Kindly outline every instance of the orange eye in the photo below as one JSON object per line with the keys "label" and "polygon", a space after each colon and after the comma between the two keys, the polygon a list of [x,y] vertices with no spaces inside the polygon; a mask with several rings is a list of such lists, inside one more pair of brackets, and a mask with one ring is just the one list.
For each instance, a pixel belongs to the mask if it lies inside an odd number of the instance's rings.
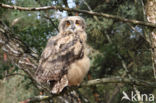
{"label": "orange eye", "polygon": [[76,21],[76,25],[80,25],[80,23],[77,19]]}
{"label": "orange eye", "polygon": [[69,20],[68,22],[67,20],[66,25],[69,26],[70,24]]}

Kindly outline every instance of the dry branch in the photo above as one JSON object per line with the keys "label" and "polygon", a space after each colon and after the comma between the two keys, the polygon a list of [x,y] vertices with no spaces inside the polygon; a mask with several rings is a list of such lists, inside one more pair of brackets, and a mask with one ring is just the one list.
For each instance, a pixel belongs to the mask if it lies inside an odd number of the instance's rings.
{"label": "dry branch", "polygon": [[58,6],[52,6],[36,7],[27,7],[13,6],[5,4],[0,3],[0,7],[10,9],[25,11],[34,11],[49,10],[51,9],[63,11],[64,9],[64,11],[75,12],[82,13],[90,15],[100,16],[110,19],[115,19],[123,22],[127,22],[132,23],[138,25],[142,25],[156,28],[156,24],[155,24],[148,22],[147,22],[136,20],[131,19],[123,18],[119,16],[112,15],[104,13],[99,13],[91,11],[81,10],[71,8],[67,8]]}

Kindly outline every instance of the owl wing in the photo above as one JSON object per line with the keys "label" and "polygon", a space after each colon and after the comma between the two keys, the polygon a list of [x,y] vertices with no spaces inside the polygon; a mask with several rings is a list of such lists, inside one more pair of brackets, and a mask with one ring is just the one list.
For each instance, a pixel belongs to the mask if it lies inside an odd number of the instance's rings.
{"label": "owl wing", "polygon": [[71,34],[61,35],[60,34],[54,37],[51,37],[48,41],[47,45],[42,54],[40,59],[38,68],[36,72],[36,77],[37,81],[41,83],[45,83],[50,82],[51,87],[52,89],[52,93],[58,93],[62,91],[62,89],[68,85],[68,80],[66,74],[67,74],[69,65],[76,60],[81,58],[83,55],[83,51],[84,47],[82,42],[80,38],[74,34]]}

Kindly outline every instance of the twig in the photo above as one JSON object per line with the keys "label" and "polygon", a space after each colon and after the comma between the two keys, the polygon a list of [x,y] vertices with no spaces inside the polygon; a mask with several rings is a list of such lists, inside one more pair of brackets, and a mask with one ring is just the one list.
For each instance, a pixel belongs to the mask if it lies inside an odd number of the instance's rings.
{"label": "twig", "polygon": [[31,103],[38,102],[51,99],[52,97],[53,96],[49,96],[39,95],[40,96],[36,96],[28,99],[21,102],[19,103]]}
{"label": "twig", "polygon": [[115,19],[123,22],[128,22],[138,25],[142,25],[156,28],[156,24],[155,24],[148,22],[140,21],[131,19],[123,18],[119,16],[112,15],[104,13],[99,13],[91,11],[82,10],[67,8],[62,7],[58,6],[52,6],[36,7],[27,7],[13,6],[1,3],[0,2],[0,7],[5,8],[17,10],[28,11],[35,11],[48,10],[52,9],[57,10],[63,11],[63,10],[71,12],[75,12],[82,13],[90,15],[100,16],[111,19]]}
{"label": "twig", "polygon": [[[124,87],[125,84],[119,84],[121,83],[117,84],[118,85],[114,87],[116,88],[112,91],[114,91],[110,98],[109,97],[107,103],[112,103],[112,102],[116,96],[119,92],[122,87]],[[128,64],[127,68],[129,69],[133,64],[132,62]],[[124,72],[121,77],[122,78],[124,78],[127,74],[127,72]]]}
{"label": "twig", "polygon": [[17,76],[26,76],[26,75],[19,73],[11,73],[13,74],[9,74],[5,75],[5,79],[7,77],[19,75]]}
{"label": "twig", "polygon": [[136,28],[131,25],[132,24],[127,23],[130,28],[131,29],[140,36],[144,38],[149,44],[151,42],[145,38],[147,37],[145,37],[139,32],[135,29]]}
{"label": "twig", "polygon": [[59,31],[56,25],[52,19],[53,18],[51,18],[47,16],[43,15],[44,18],[48,19],[55,28],[58,32]]}
{"label": "twig", "polygon": [[[94,12],[93,11],[86,1],[84,0],[82,0],[87,7],[90,12]],[[96,17],[98,16],[93,16],[94,19],[98,22],[99,22],[98,18]]]}

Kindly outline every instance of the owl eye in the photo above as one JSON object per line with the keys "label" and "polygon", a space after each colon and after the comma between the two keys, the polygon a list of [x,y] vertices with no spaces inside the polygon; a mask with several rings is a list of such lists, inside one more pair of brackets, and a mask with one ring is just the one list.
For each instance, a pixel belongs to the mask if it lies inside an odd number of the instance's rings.
{"label": "owl eye", "polygon": [[76,25],[80,25],[80,21],[76,20]]}
{"label": "owl eye", "polygon": [[66,25],[69,26],[70,24],[69,20],[68,22],[67,20]]}

